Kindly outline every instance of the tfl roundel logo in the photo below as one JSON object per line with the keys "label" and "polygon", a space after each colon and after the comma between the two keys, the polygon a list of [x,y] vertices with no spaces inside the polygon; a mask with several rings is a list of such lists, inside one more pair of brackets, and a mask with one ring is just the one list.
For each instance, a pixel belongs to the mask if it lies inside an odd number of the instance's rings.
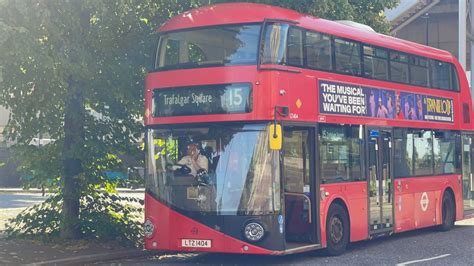
{"label": "tfl roundel logo", "polygon": [[429,204],[429,200],[428,196],[426,192],[423,192],[420,200],[420,204],[422,211],[427,211]]}

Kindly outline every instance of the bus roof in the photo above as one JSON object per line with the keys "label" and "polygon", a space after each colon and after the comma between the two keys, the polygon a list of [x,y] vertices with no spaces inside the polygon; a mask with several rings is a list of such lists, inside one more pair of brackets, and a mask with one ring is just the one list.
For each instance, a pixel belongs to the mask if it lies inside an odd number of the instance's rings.
{"label": "bus roof", "polygon": [[335,21],[327,20],[296,12],[296,11],[268,5],[249,3],[226,3],[206,6],[188,11],[174,17],[162,25],[157,31],[162,32],[197,27],[202,27],[214,25],[262,22],[266,19],[288,20],[296,22],[298,26],[340,37],[354,40],[399,51],[441,60],[449,62],[453,62],[455,59],[449,52],[431,47],[408,41],[342,24]]}

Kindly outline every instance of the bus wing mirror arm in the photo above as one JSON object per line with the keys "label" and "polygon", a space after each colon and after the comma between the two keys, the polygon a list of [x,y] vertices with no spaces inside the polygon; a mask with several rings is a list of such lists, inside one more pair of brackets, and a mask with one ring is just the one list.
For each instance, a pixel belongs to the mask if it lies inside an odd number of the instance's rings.
{"label": "bus wing mirror arm", "polygon": [[282,145],[282,129],[280,124],[277,124],[277,115],[284,117],[288,116],[289,112],[289,108],[285,106],[275,106],[274,109],[274,118],[273,125],[270,126],[269,135],[270,145],[270,149],[275,150],[280,150]]}
{"label": "bus wing mirror arm", "polygon": [[274,125],[273,130],[274,128],[273,137],[273,138],[277,138],[276,126],[277,124],[277,115],[281,116],[282,117],[287,117],[289,114],[289,107],[285,106],[275,106],[274,109]]}

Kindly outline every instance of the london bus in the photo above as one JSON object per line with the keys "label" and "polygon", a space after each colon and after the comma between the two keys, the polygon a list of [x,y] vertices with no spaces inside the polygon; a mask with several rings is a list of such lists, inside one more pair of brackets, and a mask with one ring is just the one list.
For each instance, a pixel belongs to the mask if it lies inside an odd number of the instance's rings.
{"label": "london bus", "polygon": [[228,3],[197,8],[172,18],[158,29],[155,68],[146,76],[145,103],[146,145],[145,248],[149,250],[281,255],[325,248],[329,255],[340,255],[349,243],[427,227],[437,227],[442,230],[452,229],[455,221],[463,218],[463,195],[472,196],[472,166],[473,134],[471,94],[463,69],[451,53],[341,23],[318,18],[277,7],[247,3]]}

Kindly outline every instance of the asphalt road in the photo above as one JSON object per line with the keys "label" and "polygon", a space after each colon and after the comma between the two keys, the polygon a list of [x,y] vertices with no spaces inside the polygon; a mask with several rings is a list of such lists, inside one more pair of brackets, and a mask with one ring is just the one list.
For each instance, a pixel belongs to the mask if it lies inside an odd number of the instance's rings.
{"label": "asphalt road", "polygon": [[41,193],[0,193],[0,209],[20,208],[24,208],[29,207],[42,202],[48,198],[48,195],[44,196],[41,195]]}
{"label": "asphalt road", "polygon": [[[42,202],[50,196],[47,194],[43,197],[41,193],[34,192],[36,193],[22,192],[0,192],[0,209],[21,208],[26,208]],[[119,193],[119,195],[134,197],[144,199],[144,192],[128,192],[126,193]]]}
{"label": "asphalt road", "polygon": [[350,245],[346,253],[337,257],[326,257],[322,251],[318,251],[281,257],[217,254],[155,256],[147,258],[124,260],[113,262],[107,262],[107,265],[136,265],[169,264],[243,264],[255,265],[268,264],[293,265],[317,265],[321,264],[328,265],[474,265],[474,218],[457,223],[453,231],[445,232],[439,232],[431,228],[423,229],[368,241],[359,242]]}

